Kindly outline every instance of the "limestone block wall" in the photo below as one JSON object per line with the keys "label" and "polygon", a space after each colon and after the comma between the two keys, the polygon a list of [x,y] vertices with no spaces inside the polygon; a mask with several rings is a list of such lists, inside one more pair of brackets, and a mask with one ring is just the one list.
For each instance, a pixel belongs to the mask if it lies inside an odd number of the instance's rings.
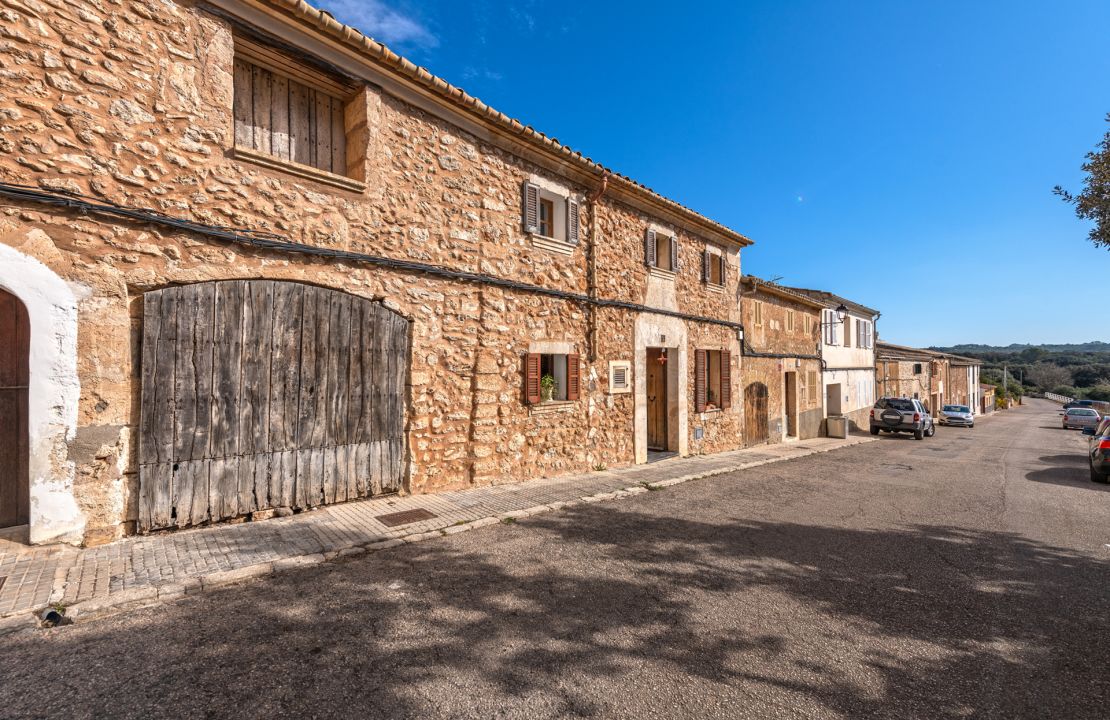
{"label": "limestone block wall", "polygon": [[[711,290],[699,279],[704,240],[679,227],[680,269],[669,286],[654,283],[642,261],[644,229],[667,223],[604,196],[594,205],[583,200],[594,189],[577,185],[372,86],[363,87],[348,107],[349,165],[365,190],[346,190],[242,160],[232,150],[234,27],[194,3],[146,0],[0,0],[0,180],[91,197],[213,224],[272,231],[289,241],[428,263],[582,293],[588,292],[588,244],[593,243],[597,295],[737,321],[738,252],[728,253],[728,284]],[[587,309],[576,302],[369,266],[254,250],[160,227],[36,206],[6,205],[0,209],[0,243],[43,266],[73,293],[76,312],[74,414],[53,470],[74,505],[73,518],[55,537],[97,543],[132,531],[137,512],[136,448],[143,293],[166,285],[243,278],[266,278],[316,284],[381,300],[412,321],[408,431],[410,492],[424,492],[587,470],[599,463],[616,466],[637,461],[635,394],[608,393],[607,361],[636,356],[636,312],[596,308],[592,335]],[[582,244],[569,255],[539,250],[521,228],[520,192],[524,181],[556,183],[581,201]],[[570,344],[584,358],[582,398],[558,412],[538,412],[522,402],[522,359],[534,343]],[[678,320],[689,357],[697,347],[733,350],[734,408],[683,423],[687,452],[715,452],[742,443],[739,345],[731,328]],[[686,363],[686,394],[676,413],[693,407],[693,362]],[[0,284],[13,268],[0,265]]]}

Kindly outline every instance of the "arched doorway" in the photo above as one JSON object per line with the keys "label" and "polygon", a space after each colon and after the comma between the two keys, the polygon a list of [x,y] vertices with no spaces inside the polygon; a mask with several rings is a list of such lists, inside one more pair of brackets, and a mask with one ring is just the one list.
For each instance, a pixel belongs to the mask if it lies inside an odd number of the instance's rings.
{"label": "arched doorway", "polygon": [[768,395],[768,390],[765,384],[757,382],[748,385],[745,389],[745,445],[752,445],[765,443],[769,441]]}
{"label": "arched doorway", "polygon": [[28,433],[28,405],[30,322],[27,310],[19,298],[0,288],[0,528],[24,525],[29,522]]}

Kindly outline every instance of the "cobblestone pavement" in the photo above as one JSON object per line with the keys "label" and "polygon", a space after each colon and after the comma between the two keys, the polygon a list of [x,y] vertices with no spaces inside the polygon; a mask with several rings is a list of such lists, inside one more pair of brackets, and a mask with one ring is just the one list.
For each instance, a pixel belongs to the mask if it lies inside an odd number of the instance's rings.
{"label": "cobblestone pavement", "polygon": [[[669,459],[624,469],[427,495],[395,496],[335,505],[289,517],[133,537],[102,546],[84,549],[61,546],[32,548],[7,541],[0,544],[0,617],[28,613],[52,602],[89,607],[183,594],[197,588],[205,578],[214,583],[262,573],[303,558],[323,559],[352,548],[386,544],[401,539],[418,539],[429,533],[452,534],[509,514],[541,512],[549,506],[583,500],[604,500],[645,491],[644,484],[670,484],[858,444],[871,438],[853,437],[846,440],[822,438],[711,455]],[[384,514],[425,508],[436,518],[390,528],[375,518]]]}

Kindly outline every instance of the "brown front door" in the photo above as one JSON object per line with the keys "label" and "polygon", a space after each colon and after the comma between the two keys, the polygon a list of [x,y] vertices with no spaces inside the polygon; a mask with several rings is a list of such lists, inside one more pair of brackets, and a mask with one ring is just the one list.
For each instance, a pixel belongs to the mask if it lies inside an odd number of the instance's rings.
{"label": "brown front door", "polygon": [[756,382],[749,385],[745,389],[745,444],[752,445],[766,443],[769,439],[768,404],[768,390],[765,384]]}
{"label": "brown front door", "polygon": [[663,350],[659,348],[648,348],[646,361],[647,399],[647,417],[648,421],[647,438],[647,445],[650,450],[667,450],[667,370]]}
{"label": "brown front door", "polygon": [[798,433],[797,428],[797,372],[787,372],[785,375],[785,402],[786,406],[785,411],[787,423],[786,434],[789,437],[797,437]]}
{"label": "brown front door", "polygon": [[28,524],[29,511],[28,444],[28,394],[30,326],[28,314],[21,301],[13,295],[0,288],[0,528]]}

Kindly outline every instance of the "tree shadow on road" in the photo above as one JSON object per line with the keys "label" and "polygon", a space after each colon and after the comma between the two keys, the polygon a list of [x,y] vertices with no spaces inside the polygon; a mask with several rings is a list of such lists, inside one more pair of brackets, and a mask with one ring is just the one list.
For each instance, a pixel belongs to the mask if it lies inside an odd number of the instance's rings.
{"label": "tree shadow on road", "polygon": [[[575,508],[494,528],[289,573],[126,617],[9,639],[0,648],[4,658],[0,703],[8,717],[216,717],[239,716],[460,717],[675,716],[683,700],[740,690],[757,717],[794,705],[824,716],[1103,716],[1107,699],[1106,662],[1110,632],[1106,604],[1110,575],[1105,561],[1014,535],[932,526],[874,530],[746,520],[720,508],[706,508],[704,520],[669,517],[632,499],[618,506]],[[694,714],[732,717],[739,713],[719,708]]]}

